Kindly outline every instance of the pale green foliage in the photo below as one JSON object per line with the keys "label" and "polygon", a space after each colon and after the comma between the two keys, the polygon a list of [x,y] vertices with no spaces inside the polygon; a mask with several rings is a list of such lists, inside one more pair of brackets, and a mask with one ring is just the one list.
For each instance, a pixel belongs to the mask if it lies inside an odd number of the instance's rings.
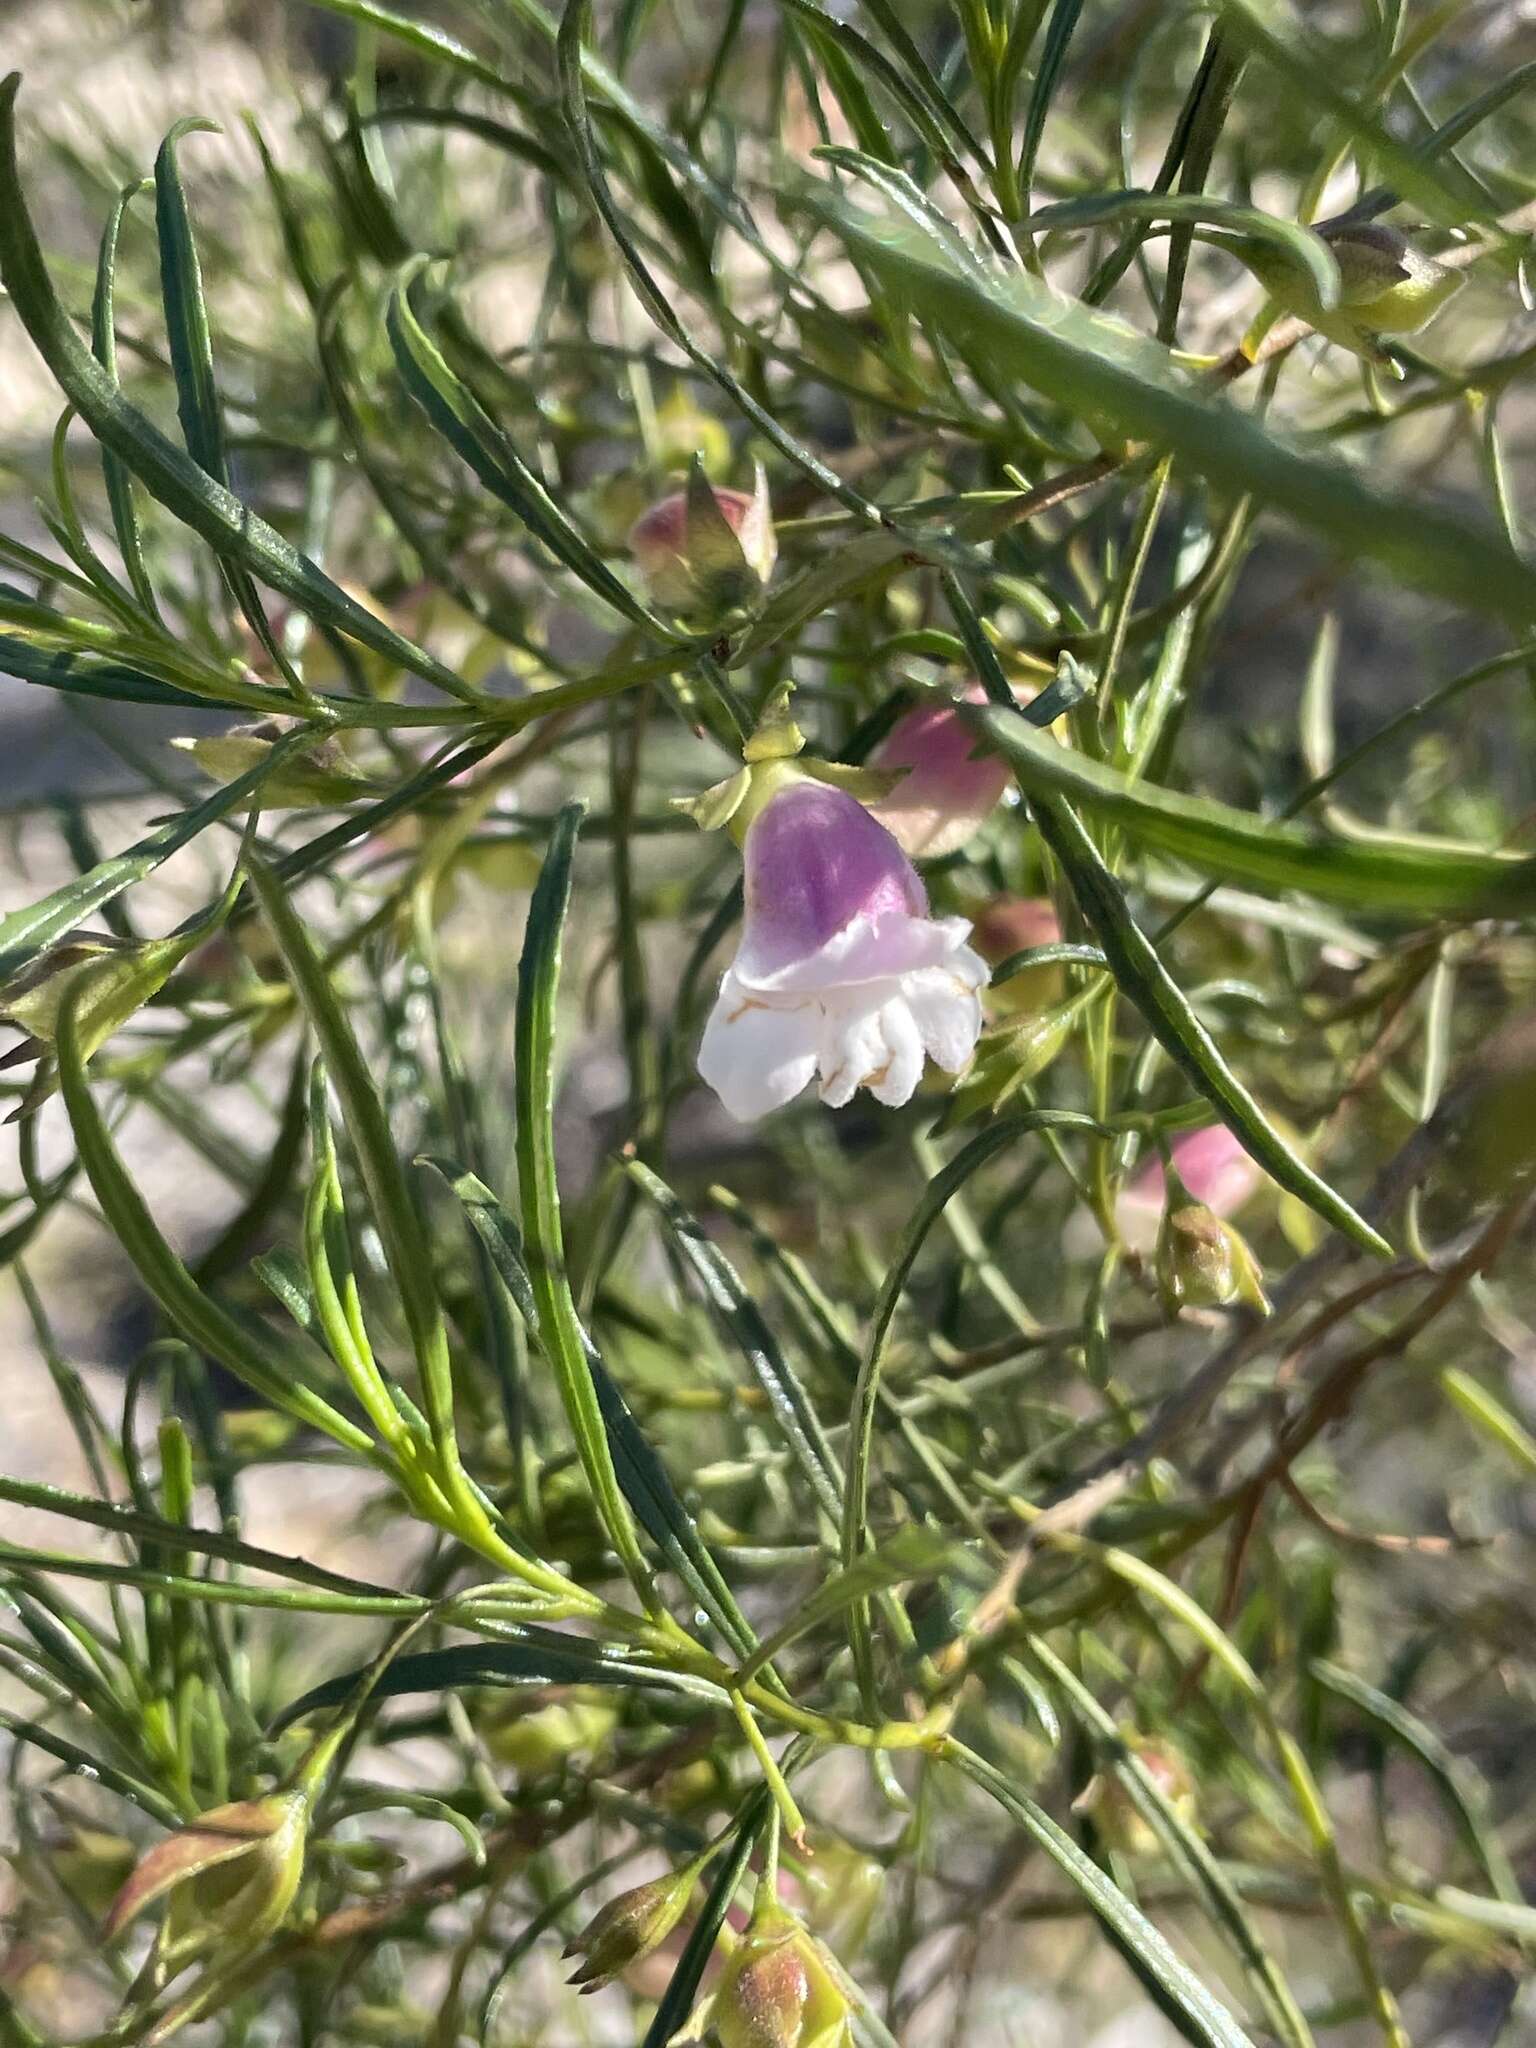
{"label": "pale green foliage", "polygon": [[[58,432],[10,448],[0,543],[0,675],[82,720],[122,761],[116,804],[39,804],[5,784],[28,874],[0,925],[0,1006],[36,1065],[0,1078],[18,1118],[0,1244],[73,1447],[68,1488],[1,1451],[0,1675],[14,1888],[0,1902],[0,2045],[93,2041],[544,2043],[1078,2042],[1130,2006],[1205,2048],[1446,2040],[1464,2007],[1528,2038],[1530,1615],[1529,1207],[1536,1072],[1532,743],[1536,586],[1524,529],[1531,75],[1493,8],[1151,9],[1077,0],[401,2],[204,8],[269,83],[245,136],[182,118],[130,151],[27,80],[0,101],[4,359],[58,386]],[[692,1071],[700,1025],[740,917],[738,840],[789,772],[879,801],[881,739],[935,688],[1011,766],[1019,794],[924,875],[935,914],[968,918],[998,972],[976,1061],[898,1111],[800,1101],[748,1133],[723,1122]],[[97,0],[124,76],[196,72],[175,8]],[[1181,1136],[1221,1120],[1263,1173],[1237,1222],[1177,1172]],[[125,1391],[64,1353],[103,1290],[133,1305]],[[356,1513],[351,1569],[314,1552],[305,1507],[337,1487]],[[99,257],[83,272],[59,223],[85,212]],[[275,1501],[291,1542],[246,1540]],[[551,1975],[569,1944],[592,2004]],[[1142,1177],[1169,1154],[1170,1216]]]}

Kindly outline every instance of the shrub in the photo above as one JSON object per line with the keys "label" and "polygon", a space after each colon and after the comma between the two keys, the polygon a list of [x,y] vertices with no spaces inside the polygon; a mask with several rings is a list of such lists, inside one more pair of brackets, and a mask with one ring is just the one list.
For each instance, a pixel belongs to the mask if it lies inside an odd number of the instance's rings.
{"label": "shrub", "polygon": [[[272,89],[242,134],[177,122],[149,167],[65,128],[11,80],[0,103],[0,278],[64,403],[48,464],[14,453],[47,530],[0,539],[0,671],[56,696],[121,758],[128,794],[14,804],[29,862],[60,879],[0,921],[19,1163],[0,1238],[88,1484],[0,1476],[0,1502],[58,1518],[0,1550],[15,1846],[0,2033],[154,2044],[199,2021],[224,2040],[589,2040],[778,2044],[1079,2039],[1124,2007],[1199,2045],[1445,2038],[1475,1993],[1519,2039],[1530,1661],[1525,1600],[1534,859],[1525,850],[1536,580],[1519,526],[1530,124],[1504,11],[937,5],[387,7],[333,0],[248,21]],[[122,1389],[69,1356],[92,1272],[134,1304]],[[36,239],[69,179],[102,234],[93,276]],[[322,1478],[357,1519],[345,1569],[308,1513]],[[329,77],[306,40],[322,18],[347,38]]]}

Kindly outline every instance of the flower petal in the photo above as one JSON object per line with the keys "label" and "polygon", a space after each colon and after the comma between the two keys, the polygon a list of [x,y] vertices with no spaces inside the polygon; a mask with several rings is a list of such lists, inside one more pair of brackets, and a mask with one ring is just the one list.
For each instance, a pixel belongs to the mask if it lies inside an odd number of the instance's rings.
{"label": "flower petal", "polygon": [[915,870],[890,835],[854,796],[813,780],[802,778],[777,792],[751,822],[744,845],[745,916],[737,972],[759,987],[778,984],[781,976],[820,954],[858,920],[898,923],[926,916],[927,898]]}
{"label": "flower petal", "polygon": [[886,1062],[885,1042],[881,1026],[883,998],[893,992],[889,984],[873,988],[867,984],[843,991],[833,991],[824,999],[818,1053],[821,1101],[833,1108],[845,1107],[868,1075],[879,1071]]}
{"label": "flower petal", "polygon": [[987,977],[984,963],[968,948],[962,947],[941,967],[929,968],[903,977],[903,992],[926,1052],[948,1073],[960,1072],[973,1053],[984,1019],[977,991]]}
{"label": "flower petal", "polygon": [[735,1119],[750,1123],[793,1099],[815,1075],[819,1014],[814,1003],[769,1004],[727,972],[703,1036],[698,1058],[698,1071]]}
{"label": "flower petal", "polygon": [[[963,918],[930,919],[892,910],[873,917],[857,916],[813,953],[775,970],[767,971],[743,949],[733,968],[740,982],[760,992],[784,995],[807,993],[823,994],[854,985],[879,983],[948,963],[964,946],[971,927]],[[986,981],[986,969],[982,965],[979,980]]]}
{"label": "flower petal", "polygon": [[924,1061],[924,1047],[917,1023],[903,995],[897,995],[881,1007],[879,1022],[885,1049],[883,1067],[863,1076],[864,1083],[879,1102],[888,1107],[898,1107],[910,1100],[921,1078]]}

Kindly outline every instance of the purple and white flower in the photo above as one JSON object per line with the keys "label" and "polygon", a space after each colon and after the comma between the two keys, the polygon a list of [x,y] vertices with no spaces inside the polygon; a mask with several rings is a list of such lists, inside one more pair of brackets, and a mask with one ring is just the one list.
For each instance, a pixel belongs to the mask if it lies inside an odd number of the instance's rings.
{"label": "purple and white flower", "polygon": [[724,977],[699,1053],[699,1072],[738,1121],[751,1121],[791,1101],[818,1074],[822,1101],[844,1107],[862,1086],[888,1107],[906,1103],[917,1088],[926,1054],[949,1073],[958,1072],[971,1056],[983,1021],[978,991],[987,983],[987,966],[967,943],[971,927],[964,918],[931,918],[922,881],[889,832],[852,795],[813,780],[797,778],[769,797],[744,836],[745,914],[740,950]]}

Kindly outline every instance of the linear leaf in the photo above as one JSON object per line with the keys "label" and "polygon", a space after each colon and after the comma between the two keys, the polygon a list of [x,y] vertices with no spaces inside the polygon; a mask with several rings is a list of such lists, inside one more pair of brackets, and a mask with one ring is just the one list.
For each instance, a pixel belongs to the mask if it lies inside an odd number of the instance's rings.
{"label": "linear leaf", "polygon": [[[646,1438],[585,1330],[581,1334],[620,1486],[642,1526],[739,1655],[747,1655],[756,1641],[663,1463]],[[538,1308],[516,1224],[488,1187],[475,1176],[447,1160],[428,1158],[422,1162],[443,1178],[459,1200],[531,1333],[539,1334]]]}
{"label": "linear leaf", "polygon": [[640,1160],[628,1161],[628,1172],[660,1212],[670,1234],[722,1328],[738,1346],[766,1396],[796,1460],[822,1507],[836,1521],[842,1510],[836,1463],[814,1405],[790,1366],[760,1310],[723,1253],[662,1180]]}
{"label": "linear leaf", "polygon": [[[930,1182],[905,1229],[899,1250],[886,1275],[870,1324],[852,1400],[841,1511],[839,1518],[843,1570],[852,1570],[867,1546],[869,1494],[876,1412],[881,1391],[886,1339],[912,1269],[928,1235],[951,1199],[975,1172],[1019,1138],[1041,1132],[1073,1129],[1101,1135],[1105,1127],[1084,1113],[1065,1110],[1032,1110],[994,1122],[966,1145]],[[852,1605],[852,1633],[868,1689],[870,1671],[867,1620],[862,1598]]]}
{"label": "linear leaf", "polygon": [[401,1166],[382,1102],[357,1039],[301,921],[269,868],[254,859],[247,862],[252,884],[295,991],[313,1029],[367,1188],[372,1218],[378,1230],[418,1364],[424,1403],[435,1443],[446,1449],[454,1444],[452,1376],[445,1320],[432,1278],[432,1265],[425,1231]]}
{"label": "linear leaf", "polygon": [[1011,1784],[1004,1774],[959,1743],[950,1742],[942,1753],[997,1801],[1082,1894],[1092,1910],[1165,1998],[1192,2041],[1202,2048],[1254,2048],[1252,2043],[1227,2010],[1181,1961],[1158,1930],[1038,1804]]}
{"label": "linear leaf", "polygon": [[515,1023],[518,1180],[524,1244],[538,1339],[553,1371],[596,1512],[639,1594],[652,1605],[656,1600],[650,1576],[617,1475],[567,1271],[553,1141],[555,1011],[575,849],[585,805],[572,802],[559,812],[531,901],[519,969]]}
{"label": "linear leaf", "polygon": [[1273,244],[1310,275],[1320,304],[1327,310],[1338,304],[1340,277],[1337,262],[1327,243],[1311,229],[1252,207],[1197,195],[1128,191],[1087,196],[1050,205],[1033,212],[1022,225],[1038,232],[1101,225],[1120,220],[1147,222],[1165,221],[1220,227]]}
{"label": "linear leaf", "polygon": [[1037,825],[1068,880],[1082,914],[1101,945],[1120,991],[1136,1006],[1167,1054],[1215,1109],[1234,1136],[1272,1178],[1367,1251],[1390,1257],[1389,1243],[1301,1158],[1270,1122],[1164,966],[1156,950],[1132,917],[1121,885],[1108,869],[1072,807],[1058,798],[1038,796],[1031,800]]}
{"label": "linear leaf", "polygon": [[1038,1637],[1030,1639],[1030,1652],[1065,1695],[1083,1726],[1092,1730],[1107,1751],[1107,1762],[1149,1820],[1188,1864],[1210,1902],[1214,1918],[1222,1925],[1253,1977],[1277,2033],[1295,2048],[1313,2048],[1313,2034],[1228,1874],[1201,1835],[1132,1746],[1127,1745],[1116,1722],[1071,1669]]}
{"label": "linear leaf", "polygon": [[406,268],[390,299],[386,324],[397,367],[409,393],[437,429],[490,492],[510,508],[553,555],[632,623],[664,636],[668,629],[636,599],[574,526],[464,382],[452,370],[423,327],[416,303],[421,271],[428,258],[416,258]]}
{"label": "linear leaf", "polygon": [[10,978],[45,948],[134,883],[156,870],[169,856],[258,793],[262,781],[294,747],[311,737],[298,731],[277,742],[268,757],[197,806],[160,827],[120,855],[110,857],[34,904],[0,918],[0,980]]}
{"label": "linear leaf", "polygon": [[1328,1691],[1345,1700],[1416,1758],[1432,1782],[1500,1901],[1520,1906],[1524,1901],[1518,1880],[1491,1824],[1487,1787],[1471,1761],[1455,1755],[1432,1729],[1400,1703],[1356,1675],[1326,1661],[1314,1660],[1308,1667],[1311,1676]]}
{"label": "linear leaf", "polygon": [[1130,837],[1214,876],[1272,892],[1295,890],[1349,907],[1359,916],[1377,913],[1419,918],[1513,915],[1536,908],[1536,857],[1504,855],[1428,841],[1419,844],[1348,841],[1316,833],[1304,825],[1250,815],[1211,800],[1163,789],[1058,744],[1011,712],[978,708],[965,712],[1011,764],[1027,798],[1066,798],[1088,816],[1120,825]]}
{"label": "linear leaf", "polygon": [[35,1722],[0,1711],[0,1726],[17,1742],[29,1744],[63,1764],[67,1771],[88,1783],[98,1783],[145,1811],[166,1827],[175,1828],[186,1817],[154,1787],[94,1757],[55,1732]]}
{"label": "linear leaf", "polygon": [[1372,556],[1400,581],[1485,612],[1491,609],[1519,622],[1536,617],[1536,567],[1522,560],[1494,530],[1467,517],[1375,489],[1354,470],[1276,432],[1178,371],[1167,349],[1019,270],[986,272],[960,264],[941,238],[905,220],[878,218],[825,191],[806,194],[802,202],[880,276],[897,286],[961,348],[986,361],[992,376],[1012,375],[1084,418],[1105,420],[1128,439],[1148,443],[1221,487],[1285,512],[1351,557]]}
{"label": "linear leaf", "polygon": [[139,1192],[127,1174],[96,1105],[82,1059],[72,1000],[67,997],[61,1014],[57,1048],[60,1081],[83,1168],[111,1229],[154,1299],[177,1329],[205,1355],[218,1361],[274,1407],[319,1430],[348,1449],[372,1459],[374,1447],[368,1435],[301,1381],[293,1360],[258,1325],[239,1322],[201,1290],[161,1234]]}
{"label": "linear leaf", "polygon": [[160,1517],[121,1503],[99,1499],[44,1482],[30,1482],[0,1474],[0,1499],[148,1542],[175,1543],[186,1549],[338,1593],[393,1597],[390,1588],[335,1572],[303,1558],[266,1550],[222,1532],[171,1524]]}
{"label": "linear leaf", "polygon": [[306,613],[461,699],[467,692],[456,674],[360,604],[241,500],[210,477],[119,392],[114,381],[81,340],[54,292],[26,203],[17,160],[15,110],[19,73],[0,83],[0,276],[22,323],[60,387],[96,437],[133,471],[160,502],[222,554],[287,596]]}
{"label": "linear leaf", "polygon": [[226,691],[201,693],[177,686],[129,662],[106,654],[43,647],[14,635],[0,633],[0,674],[72,695],[119,701],[154,704],[186,711],[214,711],[241,708],[263,712],[293,708],[273,693],[244,686],[231,679]]}
{"label": "linear leaf", "polygon": [[921,1527],[901,1529],[878,1547],[865,1552],[852,1564],[823,1581],[772,1636],[742,1665],[734,1680],[738,1688],[747,1684],[763,1666],[796,1639],[855,1604],[895,1586],[927,1580],[962,1566],[969,1555],[961,1545],[933,1530]]}
{"label": "linear leaf", "polygon": [[[607,1651],[579,1637],[529,1626],[519,1629],[519,1641],[465,1644],[396,1658],[369,1688],[370,1700],[472,1687],[582,1685],[681,1691],[723,1700],[720,1689]],[[274,1735],[325,1708],[346,1704],[374,1669],[367,1665],[319,1684],[282,1709],[269,1730]]]}
{"label": "linear leaf", "polygon": [[1083,5],[1083,0],[1055,0],[1030,96],[1017,169],[1017,181],[1021,191],[1027,195],[1033,183],[1036,164],[1050,106]]}
{"label": "linear leaf", "polygon": [[[100,245],[92,310],[92,351],[107,375],[115,381],[117,375],[114,303],[117,249],[123,218],[130,201],[144,188],[143,180],[135,180],[120,191],[104,227]],[[152,616],[157,612],[156,600],[145,562],[141,529],[133,499],[130,474],[117,455],[103,447],[102,467],[114,532],[131,588]]]}
{"label": "linear leaf", "polygon": [[687,2021],[737,1887],[746,1872],[754,1844],[768,1814],[771,1797],[766,1787],[759,1787],[749,1794],[739,1811],[732,1848],[723,1859],[640,2048],[667,2048]]}

